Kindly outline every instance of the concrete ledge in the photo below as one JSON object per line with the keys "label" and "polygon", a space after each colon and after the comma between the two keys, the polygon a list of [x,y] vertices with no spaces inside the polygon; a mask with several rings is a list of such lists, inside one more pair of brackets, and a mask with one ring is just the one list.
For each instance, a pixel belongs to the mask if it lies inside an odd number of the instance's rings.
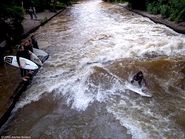
{"label": "concrete ledge", "polygon": [[[33,75],[31,76],[30,81],[27,82],[21,81],[17,87],[14,91],[13,94],[10,99],[11,99],[8,109],[6,111],[0,119],[0,129],[8,119],[11,114],[11,113],[14,108],[16,103],[19,99],[21,95],[27,88],[27,87],[30,83],[30,82],[35,75],[36,75],[40,68],[40,66],[38,69],[34,71]],[[43,64],[49,57],[49,55],[45,57],[42,59]]]}
{"label": "concrete ledge", "polygon": [[[5,113],[0,117],[0,129],[3,126],[10,116],[12,111],[14,108],[16,103],[19,99],[21,95],[27,88],[27,86],[31,83],[27,82],[21,81],[14,91],[13,92],[12,96],[10,97],[10,101],[7,103],[9,103],[7,108],[4,109],[7,109]],[[28,31],[22,35],[22,39],[23,39],[29,36],[29,34],[33,33],[35,31],[41,26],[42,26],[52,19],[53,18],[62,12],[65,9],[63,9],[59,11],[55,14],[46,20],[39,24],[35,26]],[[43,62],[44,62],[48,59],[49,55],[48,56],[43,58],[42,61]],[[37,73],[39,69],[37,70],[35,70],[31,78],[33,78],[33,76]]]}
{"label": "concrete ledge", "polygon": [[158,15],[159,16],[155,15],[152,15],[146,12],[141,11],[137,10],[130,10],[138,14],[148,18],[152,20],[153,22],[163,24],[170,28],[179,33],[185,34],[185,26],[182,25],[168,20],[166,19],[164,19]]}
{"label": "concrete ledge", "polygon": [[45,20],[38,25],[33,28],[32,28],[26,32],[22,34],[22,39],[23,39],[29,36],[29,34],[30,34],[36,31],[39,27],[44,25],[53,18],[62,12],[64,9],[63,9],[59,11],[55,14],[49,18]]}

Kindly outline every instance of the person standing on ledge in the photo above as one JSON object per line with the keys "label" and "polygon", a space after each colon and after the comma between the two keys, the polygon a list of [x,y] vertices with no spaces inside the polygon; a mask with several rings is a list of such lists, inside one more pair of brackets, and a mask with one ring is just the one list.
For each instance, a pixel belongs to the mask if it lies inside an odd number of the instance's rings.
{"label": "person standing on ledge", "polygon": [[37,49],[39,49],[38,45],[37,40],[36,40],[34,35],[32,35],[31,38],[31,42],[33,47]]}
{"label": "person standing on ledge", "polygon": [[27,8],[28,15],[29,14],[31,19],[33,19],[33,11],[30,6],[28,10]]}
{"label": "person standing on ledge", "polygon": [[27,77],[28,71],[28,70],[22,68],[22,66],[20,62],[20,59],[18,58],[22,57],[28,59],[30,59],[30,55],[29,51],[25,49],[23,45],[25,44],[22,42],[21,45],[18,45],[18,50],[16,56],[18,64],[20,68],[21,76],[23,81],[28,81],[29,77],[28,75]]}

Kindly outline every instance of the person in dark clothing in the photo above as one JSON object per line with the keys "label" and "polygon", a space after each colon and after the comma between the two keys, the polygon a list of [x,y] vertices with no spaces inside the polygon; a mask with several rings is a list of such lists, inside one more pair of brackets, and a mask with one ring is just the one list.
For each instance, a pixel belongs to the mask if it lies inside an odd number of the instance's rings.
{"label": "person in dark clothing", "polygon": [[18,64],[20,68],[21,76],[24,81],[27,81],[29,77],[28,75],[27,77],[28,71],[28,70],[23,69],[21,63],[20,64],[20,59],[18,58],[22,57],[28,59],[30,59],[30,55],[29,51],[25,50],[23,45],[19,45],[18,48],[18,50],[16,56]]}
{"label": "person in dark clothing", "polygon": [[30,3],[30,7],[32,11],[32,15],[36,18],[34,19],[37,19],[36,10],[34,4],[35,3],[31,0]]}
{"label": "person in dark clothing", "polygon": [[33,19],[33,11],[31,7],[28,9],[27,10],[28,15],[29,14],[31,19]]}
{"label": "person in dark clothing", "polygon": [[33,47],[39,49],[37,41],[34,36],[33,34],[31,37],[31,42]]}
{"label": "person in dark clothing", "polygon": [[13,52],[12,46],[13,38],[7,33],[6,32],[5,38],[6,42],[6,46],[4,47],[8,48],[6,49],[10,51],[8,52],[11,53]]}
{"label": "person in dark clothing", "polygon": [[132,85],[134,82],[135,81],[137,81],[140,87],[143,85],[141,84],[143,80],[145,83],[145,81],[142,71],[140,71],[136,74],[135,74],[131,81]]}
{"label": "person in dark clothing", "polygon": [[25,40],[24,44],[24,48],[28,51],[29,51],[33,52],[33,48],[32,45],[31,40],[27,39],[29,40]]}
{"label": "person in dark clothing", "polygon": [[58,1],[54,0],[49,1],[51,2],[51,10],[50,8],[51,12],[56,12],[56,6],[57,2]]}
{"label": "person in dark clothing", "polygon": [[0,64],[3,64],[4,60],[4,56],[5,48],[0,46]]}
{"label": "person in dark clothing", "polygon": [[35,7],[31,7],[31,8],[33,12],[32,13],[36,20],[37,18],[36,11]]}

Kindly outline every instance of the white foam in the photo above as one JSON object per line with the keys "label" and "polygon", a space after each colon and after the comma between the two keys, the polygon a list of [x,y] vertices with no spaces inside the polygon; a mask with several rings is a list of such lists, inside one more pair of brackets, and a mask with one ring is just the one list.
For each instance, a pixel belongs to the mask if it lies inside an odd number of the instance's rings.
{"label": "white foam", "polygon": [[[97,86],[92,83],[92,82],[88,81],[90,76],[94,71],[94,69],[90,66],[83,70],[79,69],[79,71],[72,76],[66,78],[66,76],[62,74],[66,72],[63,70],[57,73],[53,74],[52,72],[48,74],[48,72],[42,74],[46,74],[44,75],[40,75],[36,76],[35,83],[33,81],[32,87],[24,93],[26,95],[21,98],[21,99],[17,105],[15,111],[20,108],[24,107],[26,105],[31,103],[32,102],[37,101],[41,98],[44,93],[51,93],[52,91],[53,96],[59,97],[57,96],[61,94],[65,97],[65,98],[68,105],[72,108],[80,111],[82,110],[84,111],[89,105],[95,101],[104,102],[112,95],[115,95],[117,91],[124,91],[124,87],[123,86],[118,79],[113,79],[114,84],[111,85],[109,89],[102,88],[101,83]],[[46,82],[39,86],[38,86],[37,82],[39,82],[39,80],[47,80]],[[35,91],[35,86],[37,86],[37,88]]]}
{"label": "white foam", "polygon": [[179,128],[177,128],[177,125],[168,117],[163,115],[161,111],[156,108],[157,104],[153,98],[149,103],[144,101],[140,98],[134,99],[130,97],[126,97],[122,95],[122,99],[118,102],[112,101],[109,102],[109,105],[107,105],[107,110],[115,116],[115,118],[119,120],[121,124],[127,128],[132,136],[133,139],[146,139],[151,138],[149,139],[162,138],[166,139],[170,137],[182,138],[184,135],[183,131]]}
{"label": "white foam", "polygon": [[[142,98],[138,96],[137,100],[132,97],[132,95],[125,91],[124,82],[107,70],[108,74],[112,77],[109,87],[105,88],[100,82],[97,86],[88,80],[94,71],[93,67],[98,66],[102,68],[100,63],[125,58],[142,58],[148,55],[165,55],[170,56],[181,55],[185,56],[185,37],[164,26],[154,23],[150,20],[137,15],[123,16],[121,14],[117,13],[113,15],[105,12],[100,12],[101,8],[93,14],[93,9],[102,7],[97,5],[100,1],[98,1],[82,7],[82,9],[78,7],[72,8],[71,14],[72,20],[76,19],[70,26],[75,29],[62,32],[58,32],[57,25],[48,28],[49,25],[41,28],[40,34],[44,37],[39,40],[41,46],[49,49],[50,45],[55,47],[50,50],[55,54],[50,57],[49,61],[46,62],[42,73],[39,73],[37,81],[41,76],[42,78],[41,84],[33,85],[30,89],[25,92],[26,95],[22,97],[15,110],[23,107],[33,101],[38,101],[44,93],[53,93],[54,96],[59,98],[63,96],[70,107],[79,111],[84,111],[93,101],[106,102],[108,112],[112,113],[120,122],[124,126],[127,128],[132,135],[134,139],[165,138],[165,134],[170,131],[175,131],[180,138],[183,133],[178,129],[174,129],[176,126],[167,118],[153,112],[152,111],[156,103],[152,101],[148,103]],[[119,96],[121,102],[115,102],[114,95]],[[64,74],[70,69],[74,69],[75,71]],[[151,137],[151,132],[157,136]],[[60,18],[56,20],[60,23]],[[51,24],[56,23],[54,20]],[[115,20],[119,17],[119,21]]]}
{"label": "white foam", "polygon": [[[110,108],[108,108],[108,112],[113,113],[111,114],[115,115],[116,119],[118,119],[122,125],[128,129],[128,134],[131,134],[133,139],[147,139],[150,137],[146,134],[148,133],[143,132],[143,131],[138,123],[139,122],[134,121],[131,116],[130,118],[128,115],[128,118],[125,114],[125,117],[123,114],[119,114],[115,111]],[[127,104],[126,102],[123,103]]]}
{"label": "white foam", "polygon": [[32,88],[24,92],[24,96],[22,96],[20,100],[16,105],[13,111],[14,112],[21,108],[22,108],[26,105],[30,104],[31,103],[39,100],[43,94],[47,92],[47,90],[46,90],[42,87],[38,88],[40,87],[37,87],[37,90],[33,89],[33,86]]}
{"label": "white foam", "polygon": [[58,93],[62,93],[66,97],[68,104],[68,105],[77,110],[85,110],[88,106],[91,103],[95,101],[103,102],[106,101],[107,98],[115,92],[114,90],[118,90],[116,84],[113,84],[111,88],[111,89],[106,90],[101,87],[100,85],[96,86],[92,83],[88,81],[88,79],[93,72],[95,70],[91,69],[87,69],[85,73],[83,72],[79,72],[77,76],[74,76],[68,80],[65,80],[65,83],[64,83],[58,87]]}

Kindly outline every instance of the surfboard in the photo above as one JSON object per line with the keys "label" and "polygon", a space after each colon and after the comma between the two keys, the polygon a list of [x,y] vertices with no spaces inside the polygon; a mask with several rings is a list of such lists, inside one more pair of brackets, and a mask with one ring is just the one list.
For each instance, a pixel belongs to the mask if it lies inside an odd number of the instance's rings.
{"label": "surfboard", "polygon": [[[21,64],[23,69],[34,70],[38,69],[38,66],[33,62],[25,58],[20,57],[20,64]],[[16,67],[20,68],[18,64],[16,56],[5,56],[4,58],[4,62],[9,64],[15,67]]]}
{"label": "surfboard", "polygon": [[35,54],[30,51],[29,52],[31,53],[30,60],[41,66],[43,65],[41,61]]}
{"label": "surfboard", "polygon": [[36,56],[42,60],[44,57],[48,57],[49,54],[44,51],[40,49],[33,48],[33,52]]}
{"label": "surfboard", "polygon": [[149,92],[148,94],[148,90],[144,87],[141,87],[133,85],[132,84],[127,82],[128,83],[125,83],[126,88],[131,91],[136,93],[142,96],[148,97],[152,97],[152,96]]}

